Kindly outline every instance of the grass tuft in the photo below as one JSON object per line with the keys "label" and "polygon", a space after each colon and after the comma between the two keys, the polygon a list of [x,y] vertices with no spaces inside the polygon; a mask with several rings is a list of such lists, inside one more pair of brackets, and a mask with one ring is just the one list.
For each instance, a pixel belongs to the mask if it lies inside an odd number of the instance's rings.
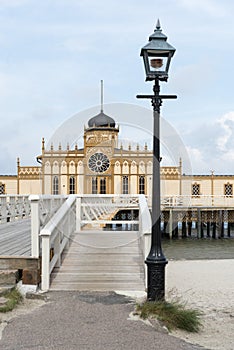
{"label": "grass tuft", "polygon": [[5,305],[1,306],[0,307],[0,311],[1,313],[5,313],[9,311],[12,311],[15,307],[15,306],[21,302],[23,298],[21,294],[17,289],[14,289],[4,294],[4,296],[7,300],[7,302]]}
{"label": "grass tuft", "polygon": [[184,330],[188,332],[198,332],[201,327],[201,321],[200,317],[202,313],[196,309],[186,309],[185,304],[177,302],[168,302],[164,301],[156,302],[148,301],[141,305],[137,305],[137,311],[140,312],[140,317],[144,319],[151,317],[157,318],[160,321],[167,327],[169,331],[176,329],[180,329]]}

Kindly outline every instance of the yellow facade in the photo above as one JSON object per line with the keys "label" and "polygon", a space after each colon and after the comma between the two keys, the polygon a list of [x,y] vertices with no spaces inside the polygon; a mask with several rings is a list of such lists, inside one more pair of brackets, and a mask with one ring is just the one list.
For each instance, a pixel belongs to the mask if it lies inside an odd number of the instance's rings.
{"label": "yellow facade", "polygon": [[[79,150],[76,144],[71,150],[68,144],[65,150],[60,145],[56,146],[50,145],[49,149],[45,148],[45,143],[43,138],[41,154],[36,158],[40,164],[36,167],[21,166],[18,159],[17,164],[17,176],[6,176],[0,175],[0,184],[1,194],[62,194],[66,195],[72,193],[83,194],[134,194],[143,193],[150,198],[152,191],[152,180],[153,166],[152,151],[148,149],[146,145],[141,149],[138,145],[133,149],[130,144],[126,150],[119,145],[118,138],[119,128],[113,119],[102,112],[88,121],[88,127],[84,129],[84,147]],[[233,196],[234,175],[228,175],[194,175],[183,175],[182,170],[182,161],[178,160],[180,165],[171,167],[161,167],[161,196],[176,196],[180,195],[200,197],[205,195],[224,196],[222,195]]]}

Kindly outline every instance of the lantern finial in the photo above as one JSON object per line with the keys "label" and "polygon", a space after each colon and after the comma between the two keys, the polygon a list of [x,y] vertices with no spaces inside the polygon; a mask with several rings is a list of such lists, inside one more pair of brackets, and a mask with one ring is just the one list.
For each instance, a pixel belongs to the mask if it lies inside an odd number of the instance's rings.
{"label": "lantern finial", "polygon": [[154,31],[159,30],[161,31],[161,26],[160,21],[158,18],[156,26],[156,30]]}

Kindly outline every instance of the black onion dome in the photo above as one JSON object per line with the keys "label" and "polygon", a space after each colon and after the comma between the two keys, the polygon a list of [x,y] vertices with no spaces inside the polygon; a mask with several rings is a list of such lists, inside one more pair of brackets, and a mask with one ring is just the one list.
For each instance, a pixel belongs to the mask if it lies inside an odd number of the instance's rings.
{"label": "black onion dome", "polygon": [[99,113],[99,114],[91,118],[88,122],[88,126],[91,127],[110,127],[114,128],[115,126],[115,120],[112,118],[108,116],[102,112]]}

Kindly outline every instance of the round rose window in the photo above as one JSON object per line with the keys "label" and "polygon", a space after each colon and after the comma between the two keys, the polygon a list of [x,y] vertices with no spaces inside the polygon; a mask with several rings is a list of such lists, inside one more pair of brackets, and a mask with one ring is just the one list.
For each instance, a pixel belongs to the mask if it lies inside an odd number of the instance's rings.
{"label": "round rose window", "polygon": [[103,173],[104,172],[109,168],[110,164],[108,157],[105,154],[101,153],[94,153],[89,159],[88,163],[89,169],[95,172]]}

